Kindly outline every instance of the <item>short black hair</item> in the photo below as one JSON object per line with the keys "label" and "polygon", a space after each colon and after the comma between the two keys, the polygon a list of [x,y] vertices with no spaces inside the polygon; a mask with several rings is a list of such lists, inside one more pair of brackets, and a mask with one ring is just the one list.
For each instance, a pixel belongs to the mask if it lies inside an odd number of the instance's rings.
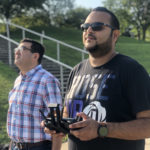
{"label": "short black hair", "polygon": [[40,65],[45,51],[45,50],[44,46],[38,42],[34,40],[29,38],[26,38],[22,40],[21,39],[20,43],[26,42],[30,42],[32,44],[31,47],[31,52],[34,53],[39,53],[40,56],[38,60],[38,62]]}
{"label": "short black hair", "polygon": [[115,15],[113,15],[115,14],[106,8],[104,7],[97,7],[92,10],[93,11],[99,11],[108,13],[111,17],[111,21],[110,22],[111,24],[114,28],[119,30],[120,29],[120,25],[119,21]]}

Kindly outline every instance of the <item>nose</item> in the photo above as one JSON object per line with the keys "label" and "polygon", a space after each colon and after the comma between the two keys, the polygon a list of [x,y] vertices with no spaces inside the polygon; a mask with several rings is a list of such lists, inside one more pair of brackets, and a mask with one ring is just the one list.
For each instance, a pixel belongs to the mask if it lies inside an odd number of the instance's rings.
{"label": "nose", "polygon": [[20,50],[19,49],[15,49],[14,52],[15,54],[19,54],[20,52]]}
{"label": "nose", "polygon": [[93,32],[92,27],[90,25],[87,30],[87,32]]}

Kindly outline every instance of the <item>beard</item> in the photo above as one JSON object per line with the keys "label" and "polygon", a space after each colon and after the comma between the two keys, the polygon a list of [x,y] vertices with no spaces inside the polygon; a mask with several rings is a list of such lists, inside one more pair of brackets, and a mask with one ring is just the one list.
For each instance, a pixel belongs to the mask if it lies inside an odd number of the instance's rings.
{"label": "beard", "polygon": [[92,47],[85,47],[85,48],[92,56],[96,58],[96,57],[100,57],[104,56],[110,52],[112,48],[112,36],[110,35],[108,39],[104,42],[100,44],[97,44],[97,41],[96,44]]}

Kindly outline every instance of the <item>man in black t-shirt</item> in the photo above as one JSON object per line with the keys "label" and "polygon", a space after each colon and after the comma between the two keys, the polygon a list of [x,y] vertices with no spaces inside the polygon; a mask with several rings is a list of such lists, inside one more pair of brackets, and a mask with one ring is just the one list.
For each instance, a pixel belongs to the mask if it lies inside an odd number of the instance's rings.
{"label": "man in black t-shirt", "polygon": [[[83,32],[83,42],[86,49],[89,53],[89,59],[85,60],[76,66],[75,66],[70,75],[68,82],[68,88],[65,100],[64,116],[74,118],[76,115],[81,117],[84,120],[70,125],[69,144],[69,150],[140,150],[144,150],[144,139],[150,136],[150,80],[149,76],[143,67],[137,62],[131,58],[117,53],[115,50],[115,45],[119,36],[119,24],[118,20],[114,14],[105,8],[101,7],[93,9],[86,19],[84,24],[80,25]],[[80,128],[76,130],[71,130],[74,128]],[[51,134],[55,134],[55,132],[50,132]]]}

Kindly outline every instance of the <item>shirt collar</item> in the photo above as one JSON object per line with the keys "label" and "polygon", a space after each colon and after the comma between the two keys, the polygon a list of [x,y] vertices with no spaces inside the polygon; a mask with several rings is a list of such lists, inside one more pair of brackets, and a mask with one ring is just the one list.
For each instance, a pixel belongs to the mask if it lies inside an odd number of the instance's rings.
{"label": "shirt collar", "polygon": [[21,77],[25,78],[30,77],[36,73],[34,72],[36,72],[42,68],[42,67],[41,63],[40,65],[38,65],[34,68],[29,71],[24,75],[21,74],[21,71],[20,73]]}

